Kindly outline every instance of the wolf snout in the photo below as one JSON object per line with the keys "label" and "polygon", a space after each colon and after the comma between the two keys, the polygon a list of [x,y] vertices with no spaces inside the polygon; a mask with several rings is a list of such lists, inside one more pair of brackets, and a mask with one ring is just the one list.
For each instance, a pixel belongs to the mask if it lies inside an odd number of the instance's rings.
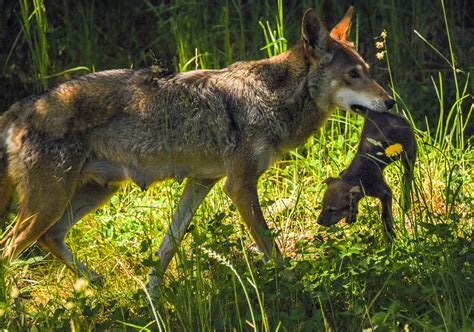
{"label": "wolf snout", "polygon": [[392,109],[395,104],[395,100],[391,98],[384,101],[384,102],[388,110]]}

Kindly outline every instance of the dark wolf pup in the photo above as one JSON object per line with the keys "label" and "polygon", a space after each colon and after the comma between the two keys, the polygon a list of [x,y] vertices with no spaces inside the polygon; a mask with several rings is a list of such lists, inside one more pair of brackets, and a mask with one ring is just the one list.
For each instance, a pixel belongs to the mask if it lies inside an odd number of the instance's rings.
{"label": "dark wolf pup", "polygon": [[416,142],[414,132],[411,125],[405,117],[394,113],[388,112],[379,113],[371,111],[365,111],[366,118],[357,153],[349,167],[342,172],[338,178],[330,177],[326,181],[328,187],[323,197],[323,208],[317,223],[326,226],[334,224],[345,218],[347,223],[351,223],[356,221],[358,210],[358,204],[361,198],[368,196],[379,198],[382,204],[382,219],[385,231],[390,237],[394,237],[392,217],[392,191],[384,179],[383,170],[391,163],[400,159],[404,168],[403,183],[403,197],[404,209],[408,208],[410,201],[410,190],[412,185],[413,169],[416,157]]}
{"label": "dark wolf pup", "polygon": [[[20,206],[16,224],[1,242],[4,258],[13,259],[36,241],[79,273],[93,279],[100,277],[76,259],[64,242],[65,235],[77,221],[106,202],[120,187],[121,182],[131,180],[144,189],[154,182],[168,178],[187,179],[182,197],[157,254],[162,272],[166,269],[202,200],[219,179],[226,177],[224,189],[240,213],[259,249],[269,258],[280,258],[280,252],[264,220],[257,193],[257,181],[264,171],[287,151],[300,145],[324,123],[337,106],[345,110],[365,108],[380,112],[390,109],[394,101],[369,75],[368,66],[345,38],[349,27],[351,10],[330,34],[312,10],[307,10],[303,18],[301,30],[302,42],[281,55],[259,61],[239,62],[221,70],[199,70],[161,77],[150,70],[114,70],[95,73],[62,84],[41,96],[29,98],[15,104],[0,118],[0,168],[2,207],[6,206],[14,186],[18,191]],[[151,285],[157,281],[157,277],[151,277]]]}

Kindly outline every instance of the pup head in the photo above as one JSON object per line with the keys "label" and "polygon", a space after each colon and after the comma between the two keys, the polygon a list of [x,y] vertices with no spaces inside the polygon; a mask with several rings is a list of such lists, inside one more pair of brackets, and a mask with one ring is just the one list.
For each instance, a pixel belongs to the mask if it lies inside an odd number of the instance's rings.
{"label": "pup head", "polygon": [[364,113],[368,110],[384,112],[392,108],[395,102],[379,84],[370,77],[369,66],[362,58],[353,47],[353,43],[346,38],[350,27],[353,8],[351,6],[341,21],[329,32],[311,8],[306,11],[302,21],[302,36],[304,53],[307,61],[311,66],[308,79],[309,81],[310,93],[317,106],[325,110],[331,110],[337,107],[344,110]]}
{"label": "pup head", "polygon": [[358,210],[358,202],[363,196],[360,186],[345,182],[343,179],[331,177],[325,181],[328,186],[323,199],[323,208],[317,222],[321,225],[328,226],[335,224],[345,217],[347,223],[351,223],[356,222]]}

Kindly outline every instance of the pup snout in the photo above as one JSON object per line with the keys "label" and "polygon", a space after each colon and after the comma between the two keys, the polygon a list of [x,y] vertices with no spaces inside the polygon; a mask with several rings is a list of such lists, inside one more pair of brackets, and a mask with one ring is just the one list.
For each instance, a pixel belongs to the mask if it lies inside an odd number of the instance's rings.
{"label": "pup snout", "polygon": [[328,221],[329,222],[328,218],[325,218],[324,215],[321,214],[318,218],[317,223],[320,225],[325,226],[329,226],[329,225]]}
{"label": "pup snout", "polygon": [[319,225],[324,226],[330,226],[338,222],[340,220],[337,220],[331,216],[327,215],[321,214],[318,219],[317,222]]}
{"label": "pup snout", "polygon": [[395,100],[391,98],[384,101],[384,102],[388,110],[392,109],[395,104]]}

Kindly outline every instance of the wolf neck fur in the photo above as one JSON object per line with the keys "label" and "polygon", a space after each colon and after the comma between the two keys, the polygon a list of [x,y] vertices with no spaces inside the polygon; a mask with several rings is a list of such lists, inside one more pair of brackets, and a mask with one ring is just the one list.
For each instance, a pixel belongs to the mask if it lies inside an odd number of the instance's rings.
{"label": "wolf neck fur", "polygon": [[[321,127],[333,110],[323,101],[318,100],[314,101],[314,95],[319,95],[319,88],[315,83],[323,78],[323,66],[312,64],[306,59],[302,45],[293,47],[284,53],[268,59],[257,61],[252,63],[261,78],[263,83],[268,89],[264,92],[274,95],[275,101],[271,108],[274,114],[286,129],[286,133],[279,139],[279,148],[283,150],[289,150],[298,146],[305,142],[308,137]],[[312,81],[307,80],[311,71]]]}

